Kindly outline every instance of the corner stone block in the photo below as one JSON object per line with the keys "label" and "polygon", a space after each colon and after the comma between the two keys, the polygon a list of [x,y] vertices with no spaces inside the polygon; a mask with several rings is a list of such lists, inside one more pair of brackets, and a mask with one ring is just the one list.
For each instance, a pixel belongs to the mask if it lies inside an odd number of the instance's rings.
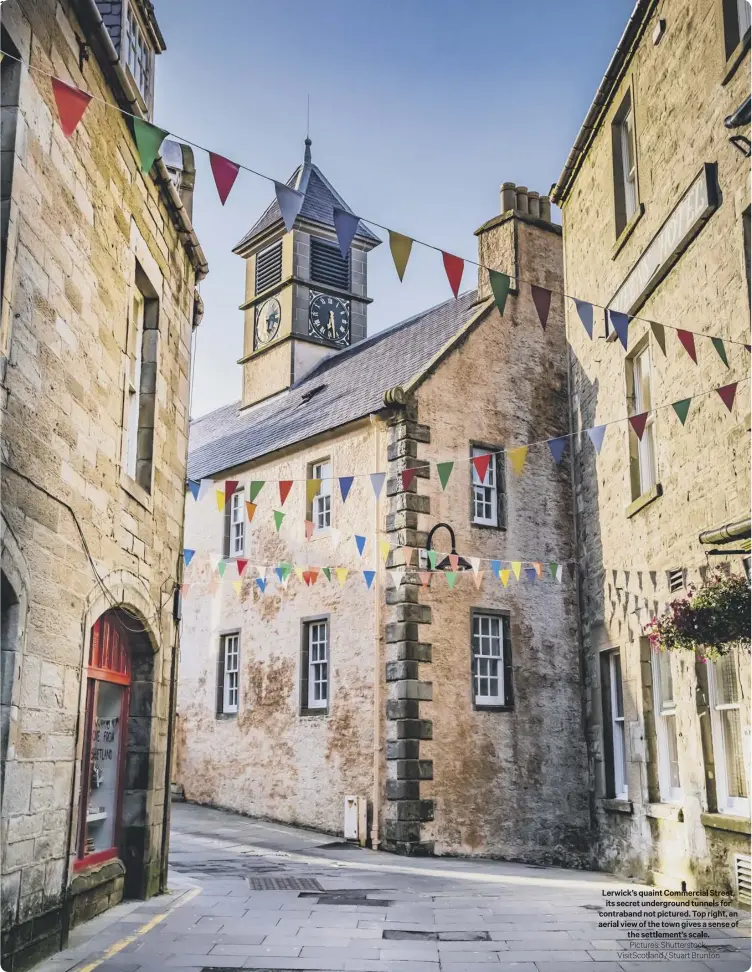
{"label": "corner stone block", "polygon": [[395,741],[387,741],[386,746],[386,756],[387,760],[418,760],[420,753],[420,740],[416,738],[414,739],[402,739]]}
{"label": "corner stone block", "polygon": [[390,720],[419,720],[419,704],[418,700],[401,699],[397,700],[387,700],[387,718]]}
{"label": "corner stone block", "polygon": [[429,740],[433,738],[432,721],[420,719],[405,719],[397,722],[396,727],[398,739],[424,739]]}
{"label": "corner stone block", "polygon": [[419,665],[418,661],[395,661],[386,663],[386,680],[391,682],[406,679],[418,680],[419,674]]}
{"label": "corner stone block", "polygon": [[398,642],[412,641],[417,642],[419,639],[418,630],[418,624],[414,622],[396,622],[392,623],[388,623],[385,627],[386,643],[391,644]]}
{"label": "corner stone block", "polygon": [[400,842],[420,842],[420,822],[417,820],[386,820],[384,823],[384,839]]}
{"label": "corner stone block", "polygon": [[420,784],[418,780],[389,779],[386,784],[386,796],[388,801],[416,800],[420,800]]}

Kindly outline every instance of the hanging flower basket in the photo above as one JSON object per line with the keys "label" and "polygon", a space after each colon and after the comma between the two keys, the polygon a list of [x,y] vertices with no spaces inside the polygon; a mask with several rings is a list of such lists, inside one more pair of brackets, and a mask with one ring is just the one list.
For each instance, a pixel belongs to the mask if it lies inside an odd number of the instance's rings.
{"label": "hanging flower basket", "polygon": [[702,657],[714,659],[725,655],[736,645],[749,651],[751,635],[750,614],[750,585],[743,576],[716,574],[699,589],[690,586],[687,597],[674,600],[663,614],[652,619],[645,629],[654,650],[681,650],[694,651]]}

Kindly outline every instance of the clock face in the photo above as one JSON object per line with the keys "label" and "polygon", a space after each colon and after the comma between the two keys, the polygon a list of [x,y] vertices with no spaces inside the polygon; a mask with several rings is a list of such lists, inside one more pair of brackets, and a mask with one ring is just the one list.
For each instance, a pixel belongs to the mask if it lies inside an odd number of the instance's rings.
{"label": "clock face", "polygon": [[260,347],[272,341],[276,336],[279,329],[281,317],[281,310],[279,302],[276,298],[271,298],[262,304],[257,313],[255,329],[256,347]]}
{"label": "clock face", "polygon": [[324,340],[342,345],[349,345],[350,335],[350,309],[349,302],[338,297],[322,294],[313,294],[311,297],[309,315],[309,333]]}

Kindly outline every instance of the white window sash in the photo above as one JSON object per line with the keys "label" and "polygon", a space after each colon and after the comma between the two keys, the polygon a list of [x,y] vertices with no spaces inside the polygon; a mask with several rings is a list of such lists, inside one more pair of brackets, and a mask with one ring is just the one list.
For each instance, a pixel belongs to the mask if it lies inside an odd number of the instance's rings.
{"label": "white window sash", "polygon": [[752,6],[748,0],[737,0],[737,11],[739,30],[739,40],[743,39],[745,34],[750,28],[752,21]]}
{"label": "white window sash", "polygon": [[311,514],[314,527],[317,532],[331,527],[332,493],[331,462],[325,461],[312,465],[311,478],[321,480],[318,492],[313,498]]}
{"label": "white window sash", "polygon": [[[670,734],[673,733],[674,741],[678,744],[678,737],[676,731],[676,706],[673,700],[664,702],[662,695],[661,668],[661,659],[658,653],[653,653],[652,665],[653,673],[653,690],[658,758],[659,791],[662,803],[678,803],[682,801],[683,795],[681,786],[672,785],[671,776],[671,759]],[[670,657],[665,660],[670,665],[671,661]]]}
{"label": "white window sash", "polygon": [[625,210],[627,222],[631,219],[637,209],[636,190],[636,175],[634,157],[633,132],[633,116],[631,108],[620,125],[620,135],[622,162],[623,184]]}
{"label": "white window sash", "polygon": [[[714,755],[718,811],[735,816],[750,817],[750,802],[749,797],[730,796],[729,789],[727,767],[727,747],[724,726],[721,714],[724,710],[739,710],[741,719],[741,706],[739,702],[725,703],[718,702],[717,676],[713,664],[708,664],[708,671],[711,723],[711,731]],[[744,745],[748,737],[742,722],[741,729],[741,739],[743,748],[742,757],[745,769],[746,788],[749,794],[749,758],[748,745]]]}
{"label": "white window sash", "polygon": [[[476,705],[491,706],[503,706],[505,702],[504,667],[504,638],[502,618],[496,615],[474,614],[473,619],[472,641],[473,663],[473,692]],[[490,691],[495,686],[496,692]]]}
{"label": "white window sash", "polygon": [[244,498],[244,489],[234,493],[231,498],[230,529],[230,556],[242,556],[244,549],[244,537],[245,515],[243,500]]}
{"label": "white window sash", "polygon": [[239,635],[234,635],[224,636],[222,648],[224,655],[223,713],[234,713],[238,712],[239,688]]}
{"label": "white window sash", "polygon": [[149,100],[151,84],[151,52],[137,15],[129,1],[126,5],[126,16],[124,46],[124,58],[133,79],[139,91],[145,102]]}
{"label": "white window sash", "polygon": [[642,352],[633,359],[633,377],[635,408],[635,415],[648,410],[646,424],[642,438],[637,441],[637,452],[641,495],[649,491],[657,481],[657,475],[655,445],[655,414],[651,411],[652,403],[652,395],[649,391],[649,400],[644,400],[643,391],[643,371],[647,369],[647,382],[650,390],[652,382],[652,365],[649,348],[645,348]]}
{"label": "white window sash", "polygon": [[309,622],[308,629],[308,709],[327,708],[329,703],[329,640],[328,623],[325,621]]}
{"label": "white window sash", "polygon": [[[472,494],[472,523],[477,524],[497,527],[498,523],[498,504],[496,482],[496,464],[497,458],[495,454],[491,455],[485,481],[481,480],[473,463],[471,463]],[[474,447],[472,451],[472,458],[489,454],[488,450]]]}
{"label": "white window sash", "polygon": [[134,349],[134,356],[131,363],[131,376],[129,384],[127,430],[126,473],[135,480],[137,472],[138,446],[138,436],[140,405],[140,391],[143,347],[144,311],[144,297],[139,291],[135,288],[132,303],[132,323],[135,330]]}
{"label": "white window sash", "polygon": [[[625,721],[623,713],[617,716],[618,707],[617,678],[617,658],[621,661],[619,652],[611,652],[609,660],[611,701],[613,756],[614,788],[616,798],[626,800],[628,795],[626,756]],[[621,668],[619,664],[618,675],[621,691],[622,705],[623,707],[623,681],[621,677]]]}

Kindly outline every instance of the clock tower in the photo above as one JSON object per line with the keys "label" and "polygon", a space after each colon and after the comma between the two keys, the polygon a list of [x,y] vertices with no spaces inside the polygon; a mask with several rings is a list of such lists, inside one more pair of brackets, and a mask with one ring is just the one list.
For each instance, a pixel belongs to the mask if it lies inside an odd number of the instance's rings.
{"label": "clock tower", "polygon": [[245,299],[241,307],[245,315],[244,339],[242,408],[251,406],[289,388],[327,355],[364,339],[367,333],[367,253],[381,241],[361,221],[346,258],[342,257],[334,228],[333,207],[352,212],[311,159],[311,140],[306,138],[304,160],[286,184],[304,194],[304,201],[292,230],[287,233],[276,198],[233,251],[246,260]]}

